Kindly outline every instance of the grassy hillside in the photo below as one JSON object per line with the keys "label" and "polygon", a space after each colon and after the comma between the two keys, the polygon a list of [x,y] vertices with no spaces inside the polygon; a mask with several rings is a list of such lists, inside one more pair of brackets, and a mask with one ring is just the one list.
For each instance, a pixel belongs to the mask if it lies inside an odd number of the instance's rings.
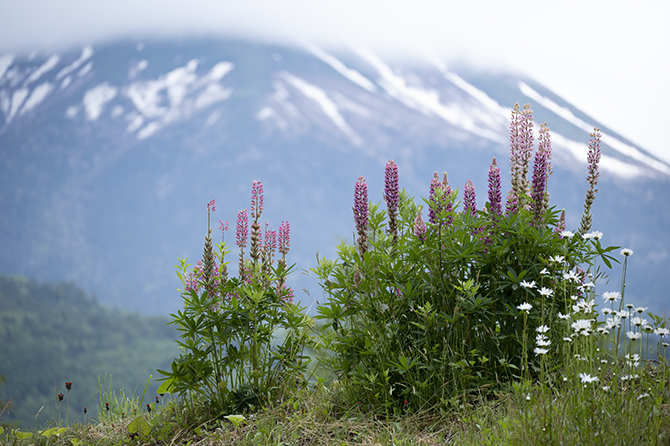
{"label": "grassy hillside", "polygon": [[[157,379],[156,368],[166,368],[178,352],[175,341],[176,331],[168,322],[168,317],[149,317],[104,306],[87,296],[73,283],[43,284],[21,277],[0,275],[0,376],[4,375],[6,379],[0,390],[0,400],[13,399],[11,408],[1,421],[27,429],[45,424],[58,413],[58,394],[68,394],[64,382],[72,382],[72,389],[69,393],[69,419],[82,421],[84,407],[88,407],[88,418],[96,417],[100,401],[98,392],[99,378],[106,390],[111,388],[130,397],[135,392],[140,398],[150,375]],[[147,399],[153,395],[158,385],[153,379],[147,391]],[[65,398],[61,404],[61,417],[65,417]]]}

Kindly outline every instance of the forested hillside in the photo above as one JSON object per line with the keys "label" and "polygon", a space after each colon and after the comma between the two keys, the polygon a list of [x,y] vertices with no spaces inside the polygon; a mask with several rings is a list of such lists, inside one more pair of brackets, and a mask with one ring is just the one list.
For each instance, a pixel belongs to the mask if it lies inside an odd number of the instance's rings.
{"label": "forested hillside", "polygon": [[[104,381],[106,391],[110,387],[118,393],[122,388],[126,396],[141,395],[150,375],[154,376],[147,392],[147,398],[152,398],[158,385],[156,369],[167,367],[178,351],[175,341],[176,331],[172,325],[167,325],[168,317],[149,317],[104,306],[87,296],[73,283],[44,284],[21,277],[0,275],[0,375],[7,378],[0,388],[0,402],[13,399],[11,408],[1,421],[26,428],[47,423],[56,413],[59,393],[66,394],[65,382],[73,382],[69,397],[70,420],[82,420],[84,407],[88,407],[88,419],[96,417],[99,403],[98,380]],[[65,405],[63,400],[61,411],[64,420]],[[43,405],[39,416],[34,418]]]}

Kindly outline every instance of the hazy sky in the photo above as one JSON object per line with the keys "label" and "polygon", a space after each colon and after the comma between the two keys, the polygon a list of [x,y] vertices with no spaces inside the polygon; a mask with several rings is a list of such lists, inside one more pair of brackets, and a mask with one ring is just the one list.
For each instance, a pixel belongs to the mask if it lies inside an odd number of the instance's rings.
{"label": "hazy sky", "polygon": [[336,45],[365,47],[391,55],[430,53],[449,60],[460,59],[478,67],[513,69],[531,76],[598,120],[642,147],[670,162],[670,144],[662,131],[670,121],[670,28],[667,23],[670,12],[670,3],[661,0],[635,2],[615,0],[541,1],[486,0],[482,1],[412,0],[119,0],[102,2],[94,0],[4,0],[0,2],[0,52],[40,50],[93,43],[124,36],[178,36],[192,34],[220,34],[261,39],[279,43],[310,42],[323,46]]}

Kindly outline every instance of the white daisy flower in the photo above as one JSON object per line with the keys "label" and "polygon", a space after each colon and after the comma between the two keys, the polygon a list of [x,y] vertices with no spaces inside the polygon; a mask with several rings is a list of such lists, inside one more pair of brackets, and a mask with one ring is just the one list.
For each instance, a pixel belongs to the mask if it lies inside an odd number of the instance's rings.
{"label": "white daisy flower", "polygon": [[536,341],[536,345],[540,347],[547,347],[551,345],[551,340],[550,340],[546,337],[542,335],[537,335]]}
{"label": "white daisy flower", "polygon": [[531,308],[532,310],[532,305],[528,303],[524,303],[522,304],[517,306],[518,309],[522,311],[529,311]]}
{"label": "white daisy flower", "polygon": [[611,317],[607,318],[606,325],[608,329],[612,329],[617,328],[620,326],[621,322],[621,318],[618,316],[613,316],[615,317]]}
{"label": "white daisy flower", "polygon": [[549,262],[552,263],[562,263],[566,257],[558,255],[557,256],[553,256],[549,257]]}
{"label": "white daisy flower", "polygon": [[566,238],[572,238],[574,235],[574,233],[570,231],[566,230],[565,230],[560,233],[561,237]]}
{"label": "white daisy flower", "polygon": [[662,337],[670,334],[670,329],[666,328],[658,328],[653,332],[658,335]]}
{"label": "white daisy flower", "polygon": [[539,333],[547,333],[550,329],[549,327],[545,325],[541,325],[536,328],[536,331]]}
{"label": "white daisy flower", "polygon": [[570,280],[574,281],[575,283],[579,283],[581,282],[581,278],[573,271],[571,270],[568,272],[563,274],[563,279],[567,281]]}
{"label": "white daisy flower", "polygon": [[590,319],[581,319],[572,323],[571,326],[576,332],[586,331],[590,331],[591,329],[591,324],[592,320]]}
{"label": "white daisy flower", "polygon": [[534,349],[534,353],[538,356],[547,354],[549,350],[547,349],[537,347]]}
{"label": "white daisy flower", "polygon": [[646,324],[647,324],[648,321],[646,319],[635,316],[631,318],[631,323],[635,326],[640,327]]}
{"label": "white daisy flower", "polygon": [[542,287],[539,291],[540,295],[544,296],[545,297],[551,296],[553,294],[553,290],[545,287]]}
{"label": "white daisy flower", "polygon": [[620,254],[626,257],[627,257],[634,254],[632,250],[628,248],[625,248],[620,251]]}
{"label": "white daisy flower", "polygon": [[620,292],[604,292],[602,296],[603,300],[606,302],[616,302],[620,300],[621,296]]}
{"label": "white daisy flower", "polygon": [[597,377],[592,376],[589,374],[584,373],[580,373],[579,376],[580,379],[582,383],[591,383],[599,380],[599,378]]}
{"label": "white daisy flower", "polygon": [[629,366],[637,367],[640,363],[640,358],[639,354],[626,354],[625,357]]}
{"label": "white daisy flower", "polygon": [[642,313],[647,310],[647,307],[636,307],[635,310],[638,313]]}
{"label": "white daisy flower", "polygon": [[636,341],[635,340],[641,339],[641,333],[636,333],[631,331],[627,331],[629,332],[626,332],[626,336],[632,341]]}
{"label": "white daisy flower", "polygon": [[521,281],[520,284],[520,286],[525,288],[527,289],[531,289],[536,287],[535,281],[528,282],[526,281]]}

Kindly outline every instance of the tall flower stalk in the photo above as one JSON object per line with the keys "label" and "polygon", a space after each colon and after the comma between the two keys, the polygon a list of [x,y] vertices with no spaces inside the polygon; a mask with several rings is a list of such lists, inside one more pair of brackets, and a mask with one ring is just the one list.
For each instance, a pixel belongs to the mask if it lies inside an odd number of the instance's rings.
{"label": "tall flower stalk", "polygon": [[530,192],[530,185],[528,180],[529,164],[533,149],[533,119],[532,110],[529,104],[525,104],[522,111],[517,102],[513,108],[510,124],[510,172],[512,188],[517,204],[517,208],[525,207],[528,202],[528,196]]}
{"label": "tall flower stalk", "polygon": [[398,226],[397,221],[399,202],[399,196],[398,192],[399,188],[398,167],[391,159],[386,165],[385,172],[385,180],[384,197],[387,205],[389,232],[392,236],[394,241],[397,241]]}
{"label": "tall flower stalk", "polygon": [[539,225],[542,223],[544,215],[549,206],[549,193],[547,187],[548,177],[551,173],[551,144],[549,132],[549,128],[545,123],[541,125],[538,148],[535,154],[533,169],[532,194],[531,193],[534,224]]}
{"label": "tall flower stalk", "polygon": [[254,180],[252,184],[251,199],[251,217],[253,221],[251,225],[250,248],[250,256],[254,264],[258,264],[261,256],[261,227],[259,221],[264,207],[263,198],[263,186],[261,181]]}
{"label": "tall flower stalk", "polygon": [[596,188],[600,174],[598,171],[598,167],[601,157],[601,149],[600,144],[601,134],[597,126],[590,135],[590,141],[587,158],[588,166],[588,171],[587,180],[589,184],[589,188],[587,191],[584,205],[584,209],[582,214],[578,231],[578,235],[584,235],[589,231],[592,225],[592,220],[591,207],[595,199],[595,194],[598,192]]}
{"label": "tall flower stalk", "polygon": [[368,199],[368,192],[367,185],[364,178],[360,176],[355,184],[354,197],[354,204],[353,208],[354,218],[358,239],[358,247],[361,258],[363,257],[367,249],[368,231],[369,204]]}
{"label": "tall flower stalk", "polygon": [[245,272],[244,261],[244,249],[247,245],[249,235],[249,231],[248,227],[249,221],[247,209],[239,210],[237,216],[236,229],[236,245],[240,248],[239,261],[239,276],[241,280],[244,276]]}
{"label": "tall flower stalk", "polygon": [[[434,226],[438,223],[440,215],[443,211],[448,214],[452,212],[453,206],[451,200],[451,189],[446,172],[445,172],[441,181],[436,171],[433,176],[430,182],[429,195],[429,223]],[[450,214],[447,218],[446,222],[449,226],[454,220]]]}
{"label": "tall flower stalk", "polygon": [[464,189],[464,212],[473,216],[475,216],[477,211],[476,204],[476,197],[475,186],[469,178],[466,182]]}
{"label": "tall flower stalk", "polygon": [[202,284],[211,297],[215,291],[215,276],[214,272],[216,268],[212,237],[212,230],[210,226],[210,212],[215,211],[215,200],[211,200],[207,205],[208,217],[208,233],[205,239],[205,242],[203,254],[203,271]]}
{"label": "tall flower stalk", "polygon": [[488,172],[488,189],[489,211],[492,215],[502,215],[501,180],[500,168],[498,167],[496,158],[494,156]]}

